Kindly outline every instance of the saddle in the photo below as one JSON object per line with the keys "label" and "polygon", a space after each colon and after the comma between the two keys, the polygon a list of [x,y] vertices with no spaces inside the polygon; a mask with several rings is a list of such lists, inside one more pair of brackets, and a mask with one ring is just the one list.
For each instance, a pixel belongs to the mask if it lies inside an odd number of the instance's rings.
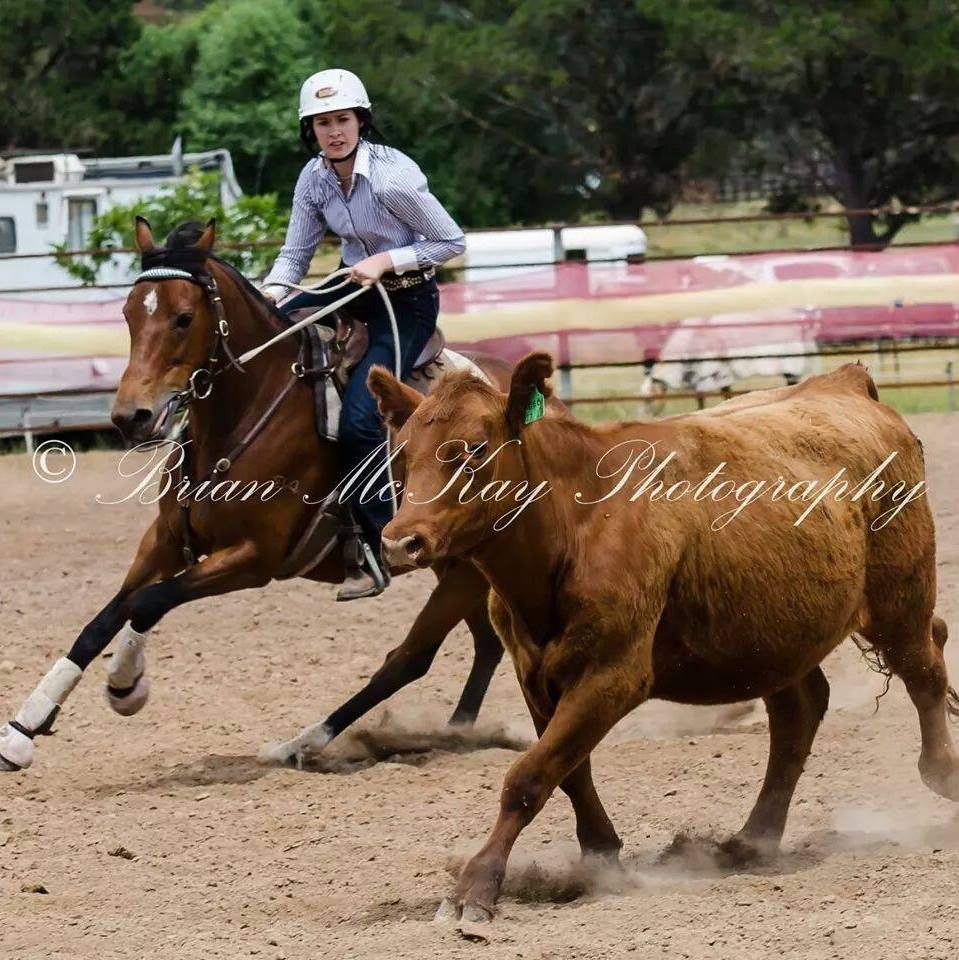
{"label": "saddle", "polygon": [[[301,374],[312,381],[314,393],[314,422],[320,440],[337,440],[342,396],[352,372],[366,354],[369,344],[369,334],[365,323],[342,310],[334,312],[335,328],[315,323],[304,327],[308,344],[307,357]],[[361,529],[349,509],[337,501],[338,490],[334,489],[319,507],[308,527],[273,578],[284,579],[303,575],[323,561],[338,543],[342,545],[344,565],[348,577],[364,563]],[[422,350],[405,382],[425,396],[430,382],[436,375],[431,368],[442,366],[446,340],[441,330],[437,328]],[[290,322],[294,323],[310,314],[316,308],[305,308],[290,314]]]}

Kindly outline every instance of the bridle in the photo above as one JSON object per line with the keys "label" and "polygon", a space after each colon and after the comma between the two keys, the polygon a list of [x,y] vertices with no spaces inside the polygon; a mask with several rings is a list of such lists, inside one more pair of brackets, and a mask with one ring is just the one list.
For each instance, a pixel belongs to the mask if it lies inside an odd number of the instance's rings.
{"label": "bridle", "polygon": [[[173,416],[191,399],[203,400],[210,396],[215,377],[233,368],[246,372],[229,347],[229,327],[216,279],[208,273],[195,274],[183,269],[170,267],[153,267],[142,272],[134,279],[133,284],[171,279],[185,280],[201,287],[214,314],[215,326],[215,341],[208,360],[191,374],[187,387],[175,396],[176,404]],[[218,355],[221,347],[229,362],[217,370],[220,359]]]}
{"label": "bridle", "polygon": [[[174,279],[189,281],[201,287],[213,311],[215,322],[215,341],[208,360],[191,374],[187,387],[175,394],[169,402],[173,406],[168,415],[171,420],[192,400],[205,400],[211,395],[215,378],[234,368],[243,373],[247,372],[229,346],[229,326],[217,283],[213,276],[206,272],[194,274],[184,269],[160,266],[144,270],[134,279],[133,283]],[[301,336],[298,358],[292,365],[290,378],[257,421],[226,456],[219,458],[199,486],[227,473],[235,461],[252,443],[299,380],[308,374],[330,372],[325,370],[307,370],[304,365],[307,336]],[[183,542],[182,554],[186,563],[191,566],[197,562],[197,553],[193,546],[189,518],[189,500],[179,502],[181,527]],[[186,450],[184,445],[183,458],[180,462],[181,474],[186,477]],[[222,348],[228,362],[221,365],[219,354]]]}

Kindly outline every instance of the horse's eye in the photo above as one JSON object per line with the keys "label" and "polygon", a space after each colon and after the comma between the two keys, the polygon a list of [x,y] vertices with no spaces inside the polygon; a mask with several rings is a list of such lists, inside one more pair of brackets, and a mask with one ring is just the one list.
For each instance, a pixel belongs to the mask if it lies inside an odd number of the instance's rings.
{"label": "horse's eye", "polygon": [[175,320],[175,325],[180,329],[186,329],[192,321],[193,317],[192,313],[186,312],[178,315]]}

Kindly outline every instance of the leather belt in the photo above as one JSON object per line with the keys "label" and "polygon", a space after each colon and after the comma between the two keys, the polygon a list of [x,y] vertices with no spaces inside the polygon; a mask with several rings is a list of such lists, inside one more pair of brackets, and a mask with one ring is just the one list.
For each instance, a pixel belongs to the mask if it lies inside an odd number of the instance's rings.
{"label": "leather belt", "polygon": [[413,287],[434,278],[436,273],[435,268],[431,266],[423,270],[409,271],[401,275],[390,272],[383,274],[380,281],[387,291],[393,291]]}

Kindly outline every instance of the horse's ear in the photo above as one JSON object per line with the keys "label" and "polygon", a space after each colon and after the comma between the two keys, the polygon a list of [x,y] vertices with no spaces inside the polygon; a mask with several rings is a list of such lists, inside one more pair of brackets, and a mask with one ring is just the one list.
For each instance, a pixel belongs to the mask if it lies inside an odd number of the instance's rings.
{"label": "horse's ear", "polygon": [[[518,433],[526,423],[543,416],[542,403],[553,392],[545,380],[553,374],[553,361],[551,356],[544,352],[536,352],[528,355],[517,364],[512,375],[507,402],[506,413],[507,422],[513,431]],[[538,390],[542,399],[536,396]]]}
{"label": "horse's ear", "polygon": [[156,247],[149,222],[143,217],[138,215],[135,219],[135,240],[136,246],[140,253],[152,252]]}
{"label": "horse's ear", "polygon": [[207,223],[201,235],[194,245],[196,247],[208,251],[213,249],[215,241],[215,227],[216,223],[213,217]]}
{"label": "horse's ear", "polygon": [[374,365],[367,376],[367,384],[372,394],[376,397],[379,410],[388,424],[396,430],[400,429],[414,412],[423,398],[418,392],[400,382],[382,365]]}

